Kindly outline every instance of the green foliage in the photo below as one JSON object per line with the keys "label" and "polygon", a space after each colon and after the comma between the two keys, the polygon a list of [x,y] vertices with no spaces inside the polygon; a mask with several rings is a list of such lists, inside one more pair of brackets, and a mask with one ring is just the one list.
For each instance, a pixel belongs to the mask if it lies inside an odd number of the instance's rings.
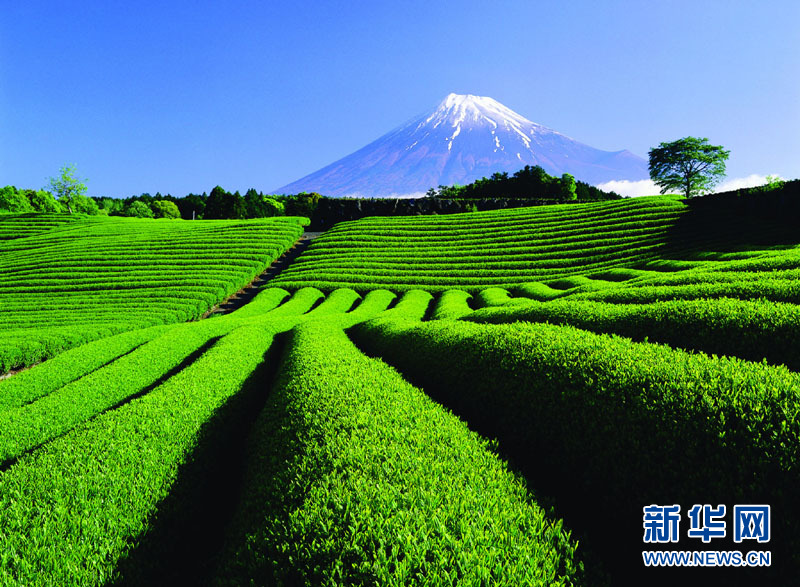
{"label": "green foliage", "polygon": [[158,201],[154,201],[151,205],[152,210],[155,218],[179,219],[181,217],[180,212],[177,206],[174,202],[163,200]]}
{"label": "green foliage", "polygon": [[257,423],[248,448],[244,497],[239,507],[217,577],[218,584],[352,584],[356,585],[525,584],[568,584],[580,578],[575,545],[559,521],[550,519],[530,498],[526,488],[487,447],[487,443],[387,366],[360,353],[340,329],[323,322],[296,327],[289,338],[275,386]]}
{"label": "green foliage", "polygon": [[436,400],[457,411],[471,426],[499,439],[500,446],[525,473],[530,482],[543,487],[591,533],[599,532],[609,557],[627,545],[641,548],[641,523],[636,536],[628,534],[636,525],[619,521],[641,519],[642,504],[659,503],[770,503],[775,511],[783,511],[780,552],[786,562],[779,571],[790,576],[797,565],[800,528],[796,488],[800,482],[800,375],[781,367],[683,352],[669,347],[591,333],[570,327],[539,324],[484,325],[458,321],[424,322],[377,320],[357,326],[352,333],[355,342],[371,356],[378,356],[423,387]]}
{"label": "green foliage", "polygon": [[340,287],[350,287],[362,292],[379,287],[400,291],[417,288],[438,291],[456,288],[474,293],[491,286],[509,288],[531,282],[640,263],[662,256],[670,243],[670,232],[686,210],[685,204],[666,198],[643,198],[581,205],[542,206],[441,216],[409,217],[374,217],[338,224],[313,242],[309,249],[277,278],[276,285],[283,287],[313,286],[328,291]]}
{"label": "green foliage", "polygon": [[154,218],[155,216],[151,207],[143,201],[138,200],[134,201],[123,210],[122,214],[127,217],[142,218]]}
{"label": "green foliage", "polygon": [[279,216],[285,215],[285,208],[283,203],[272,197],[266,196],[257,192],[251,188],[246,193],[244,199],[246,210],[246,218],[257,218]]}
{"label": "green foliage", "polygon": [[[324,309],[307,318],[303,315],[322,294],[309,289],[299,292],[277,310],[273,308],[287,296],[285,290],[264,290],[248,307],[218,319],[133,332],[75,350],[20,375],[20,385],[13,379],[0,383],[0,390],[10,401],[0,408],[0,417],[8,424],[0,433],[0,440],[7,458],[26,446],[69,426],[67,421],[86,421],[20,458],[0,476],[0,532],[4,545],[0,583],[42,584],[41,576],[59,584],[104,584],[125,568],[125,578],[135,582],[143,569],[126,567],[123,559],[142,543],[158,514],[158,523],[177,514],[171,496],[201,447],[212,452],[212,462],[228,458],[224,443],[203,442],[215,429],[223,440],[247,423],[247,404],[239,398],[264,392],[251,382],[276,332],[288,330],[301,320],[322,319],[353,321],[341,312],[353,300],[354,292],[342,292]],[[392,296],[388,292],[374,292],[352,314],[355,320],[368,319],[385,308]],[[204,469],[194,470],[197,485],[208,486],[210,480]],[[159,545],[159,552],[169,553],[176,546],[174,539]],[[112,409],[90,416],[115,400]],[[179,365],[169,368],[182,355],[186,357]],[[54,507],[40,508],[43,499]],[[242,406],[230,411],[228,403]],[[161,559],[146,563],[164,564]]]}
{"label": "green foliage", "polygon": [[67,210],[68,212],[72,213],[74,208],[80,204],[87,207],[85,194],[87,190],[85,183],[86,180],[75,177],[76,169],[74,165],[65,165],[60,170],[59,176],[49,178],[49,190]]}
{"label": "green foliage", "polygon": [[[199,223],[164,223],[122,218],[89,218],[72,215],[31,214],[0,217],[0,305],[4,309],[0,318],[0,373],[37,362],[84,343],[131,329],[198,318],[213,306],[249,283],[297,240],[303,230],[297,219],[289,218],[242,222],[214,221]],[[71,230],[60,230],[68,222]]]}
{"label": "green foliage", "polygon": [[568,201],[577,199],[586,200],[598,200],[621,199],[619,195],[613,192],[606,192],[580,181],[576,182],[572,175],[565,173],[560,177],[550,176],[541,166],[526,166],[509,177],[507,172],[496,172],[489,178],[485,177],[467,185],[440,186],[436,189],[430,188],[425,197],[432,198],[459,199],[464,198],[482,198],[549,199]]}
{"label": "green foliage", "polygon": [[73,200],[73,205],[76,212],[89,215],[98,215],[100,212],[98,205],[94,199],[83,196],[84,197],[75,197]]}
{"label": "green foliage", "polygon": [[422,320],[427,313],[433,299],[432,295],[426,291],[415,289],[411,289],[403,294],[394,306],[378,315],[383,318],[398,317],[406,319]]}
{"label": "green foliage", "polygon": [[[608,564],[615,584],[651,584],[654,574],[638,574],[621,553],[641,550],[641,506],[650,503],[770,503],[776,512],[772,585],[794,581],[800,533],[796,488],[800,479],[800,374],[756,360],[800,368],[800,248],[796,230],[796,181],[766,193],[760,188],[684,201],[662,198],[410,218],[372,218],[339,224],[321,237],[276,280],[287,288],[267,288],[233,314],[188,323],[249,282],[301,235],[301,218],[172,223],[33,212],[0,215],[0,372],[48,359],[0,382],[0,584],[157,584],[176,576],[188,584],[602,584]],[[537,505],[541,495],[581,534],[580,551],[560,521]],[[144,194],[127,200],[149,207],[172,197]],[[514,463],[513,475],[494,454],[495,450]]]}
{"label": "green foliage", "polygon": [[27,192],[27,196],[34,210],[38,212],[53,213],[63,212],[64,210],[60,203],[55,199],[51,193],[43,190],[24,190]]}
{"label": "green foliage", "polygon": [[576,192],[577,185],[574,176],[566,173],[561,176],[559,184],[560,190],[560,199],[567,201],[572,200],[576,200],[578,196]]}
{"label": "green foliage", "polygon": [[211,192],[205,205],[204,216],[205,219],[243,219],[247,217],[247,212],[244,199],[238,192],[232,194],[226,191],[217,185]]}
{"label": "green foliage", "polygon": [[565,324],[600,333],[613,333],[640,341],[646,340],[718,355],[729,355],[756,361],[766,360],[777,365],[784,364],[800,372],[800,307],[794,304],[769,302],[765,300],[749,301],[723,298],[694,300],[656,301],[645,304],[617,304],[566,299],[543,303],[527,299],[515,305],[497,305],[479,310],[464,317],[465,320],[488,323],[543,322],[554,324]]}
{"label": "green foliage", "polygon": [[15,213],[22,213],[35,210],[34,209],[27,197],[13,186],[0,187],[0,213],[6,212]]}
{"label": "green foliage", "polygon": [[671,191],[680,191],[687,198],[699,195],[711,189],[726,173],[725,163],[730,153],[721,146],[708,145],[708,138],[686,137],[667,143],[661,142],[659,147],[649,150],[649,163],[650,177],[661,189],[662,194]]}
{"label": "green foliage", "polygon": [[23,371],[8,379],[0,380],[0,412],[13,408],[19,408],[53,392],[71,382],[81,378],[161,334],[171,326],[156,326],[122,333],[104,338],[61,353],[45,362],[30,369]]}
{"label": "green foliage", "polygon": [[273,338],[270,331],[256,326],[239,328],[224,337],[184,369],[141,397],[100,415],[20,460],[0,477],[0,533],[3,537],[3,560],[0,569],[0,584],[99,585],[109,583],[121,558],[128,554],[142,537],[197,446],[202,432],[215,428],[215,415],[242,387],[250,374],[258,367]]}
{"label": "green foliage", "polygon": [[101,214],[107,215],[122,216],[125,208],[125,201],[118,198],[103,197],[101,198],[94,198],[98,205]]}
{"label": "green foliage", "polygon": [[431,319],[441,320],[452,319],[457,319],[471,313],[472,309],[469,304],[469,300],[473,297],[465,291],[453,289],[443,292],[436,300]]}
{"label": "green foliage", "polygon": [[765,191],[770,191],[783,188],[785,184],[785,180],[783,180],[777,175],[766,175],[766,184],[763,186]]}
{"label": "green foliage", "polygon": [[264,200],[264,206],[267,212],[266,217],[275,216],[281,216],[285,214],[285,207],[283,203],[273,198],[265,197]]}
{"label": "green foliage", "polygon": [[214,320],[204,322],[202,329],[191,324],[175,327],[140,346],[104,367],[98,369],[30,403],[0,413],[0,463],[8,462],[25,452],[69,430],[102,412],[126,400],[139,391],[152,385],[214,337],[227,324]]}
{"label": "green foliage", "polygon": [[308,193],[304,192],[299,194],[291,196],[287,196],[284,203],[285,211],[287,215],[311,218],[313,215],[322,197],[321,195],[315,192]]}
{"label": "green foliage", "polygon": [[181,213],[181,218],[187,220],[198,219],[202,218],[204,213],[207,199],[207,196],[203,195],[190,194],[176,201]]}

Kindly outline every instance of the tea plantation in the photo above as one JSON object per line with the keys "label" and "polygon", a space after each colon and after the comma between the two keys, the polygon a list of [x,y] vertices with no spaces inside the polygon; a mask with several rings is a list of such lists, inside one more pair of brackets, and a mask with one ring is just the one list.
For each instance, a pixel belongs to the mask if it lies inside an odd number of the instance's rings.
{"label": "tea plantation", "polygon": [[116,217],[108,218],[61,214],[0,215],[0,372],[32,364],[73,346],[128,330],[198,318],[212,306],[250,282],[296,241],[304,231],[299,218],[254,221],[160,222]]}
{"label": "tea plantation", "polygon": [[[371,218],[338,224],[321,236],[248,304],[226,315],[199,320],[210,307],[248,283],[301,237],[301,219],[184,222],[45,215],[0,216],[0,371],[29,367],[0,380],[0,585],[575,585],[792,583],[800,570],[800,220],[795,182],[778,193],[754,197],[710,196],[694,203],[667,197],[423,217]],[[683,516],[680,544],[643,545],[643,506],[680,503],[683,515],[695,504],[770,504],[771,542],[734,543],[732,533],[708,543],[687,537],[688,515]],[[769,568],[645,569],[642,550],[771,550]]]}

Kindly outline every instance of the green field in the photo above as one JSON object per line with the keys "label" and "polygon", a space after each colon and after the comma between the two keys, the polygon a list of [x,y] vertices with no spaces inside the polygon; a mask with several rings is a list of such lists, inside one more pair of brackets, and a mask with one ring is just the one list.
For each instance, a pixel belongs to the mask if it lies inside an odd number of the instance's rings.
{"label": "green field", "polygon": [[48,214],[0,215],[0,372],[33,364],[73,346],[128,330],[195,319],[226,297],[250,282],[298,239],[304,230],[298,218],[235,222],[215,221],[196,223]]}
{"label": "green field", "polygon": [[228,315],[198,320],[212,306],[249,282],[296,241],[304,229],[298,219],[184,222],[41,215],[0,216],[0,372],[33,365],[0,381],[0,585],[208,584],[227,585],[531,585],[676,584],[708,581],[705,569],[643,569],[642,508],[651,504],[714,504],[770,504],[773,540],[769,544],[681,541],[683,550],[771,550],[769,569],[715,569],[714,578],[729,584],[790,584],[800,571],[800,236],[794,182],[783,193],[757,201],[708,197],[695,204],[667,197],[423,217],[371,218],[338,224],[319,238],[249,303]]}

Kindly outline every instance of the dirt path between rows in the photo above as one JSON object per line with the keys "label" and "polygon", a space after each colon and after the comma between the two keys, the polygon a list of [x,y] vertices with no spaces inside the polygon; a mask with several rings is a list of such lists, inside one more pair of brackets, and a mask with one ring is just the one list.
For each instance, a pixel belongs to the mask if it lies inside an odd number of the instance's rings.
{"label": "dirt path between rows", "polygon": [[304,252],[314,239],[324,233],[321,232],[304,232],[298,241],[280,257],[273,262],[265,271],[260,274],[249,284],[224,300],[204,314],[201,318],[206,318],[214,315],[227,314],[243,306],[251,301],[268,282],[276,277],[294,261],[298,256]]}

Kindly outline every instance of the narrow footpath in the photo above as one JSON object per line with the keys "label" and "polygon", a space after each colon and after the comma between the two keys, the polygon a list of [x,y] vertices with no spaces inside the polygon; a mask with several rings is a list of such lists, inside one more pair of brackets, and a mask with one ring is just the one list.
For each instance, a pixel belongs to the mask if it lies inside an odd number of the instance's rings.
{"label": "narrow footpath", "polygon": [[201,318],[206,318],[217,315],[230,313],[250,302],[267,283],[276,277],[300,255],[304,252],[314,239],[324,233],[321,232],[304,232],[298,241],[280,257],[273,262],[264,272],[260,274],[249,284],[227,298],[204,314]]}

